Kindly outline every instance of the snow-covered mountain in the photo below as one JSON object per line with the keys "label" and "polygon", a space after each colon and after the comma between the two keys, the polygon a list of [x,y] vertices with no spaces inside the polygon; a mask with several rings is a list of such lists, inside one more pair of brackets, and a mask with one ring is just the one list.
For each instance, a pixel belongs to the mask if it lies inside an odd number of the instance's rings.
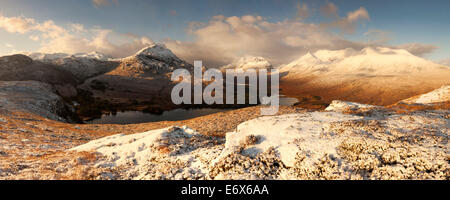
{"label": "snow-covered mountain", "polygon": [[314,53],[308,53],[300,58],[284,66],[281,66],[280,70],[289,72],[291,74],[302,74],[306,73],[321,74],[356,74],[379,75],[402,75],[434,72],[444,70],[448,70],[448,67],[440,65],[413,55],[407,51],[402,49],[393,49],[382,47],[368,47],[359,51],[348,49],[332,51],[326,50],[321,50]]}
{"label": "snow-covered mountain", "polygon": [[119,67],[112,72],[112,74],[119,75],[142,76],[149,76],[160,75],[172,72],[176,69],[181,68],[185,68],[189,70],[193,70],[193,66],[177,57],[173,52],[162,44],[154,44],[144,48],[133,55],[120,60],[121,63]]}
{"label": "snow-covered mountain", "polygon": [[88,79],[78,88],[91,91],[97,97],[105,100],[123,103],[129,103],[131,99],[142,102],[146,101],[148,102],[152,101],[156,105],[162,107],[171,104],[170,97],[171,87],[173,83],[170,79],[170,74],[175,70],[181,68],[193,71],[193,66],[187,62],[179,58],[169,49],[162,44],[154,44],[140,50],[131,56],[120,59],[115,59],[118,65],[112,70],[106,73]]}
{"label": "snow-covered mountain", "polygon": [[101,53],[95,51],[88,53],[80,53],[71,55],[62,53],[55,53],[51,54],[41,53],[31,53],[27,55],[34,60],[49,64],[57,65],[75,75],[80,82],[88,78],[108,72],[117,67],[118,63],[112,61],[110,57]]}
{"label": "snow-covered mountain", "polygon": [[309,53],[290,63],[279,67],[280,71],[287,75],[282,78],[282,87],[285,94],[293,96],[302,97],[311,95],[315,96],[319,96],[328,103],[335,99],[378,105],[388,105],[413,96],[425,93],[442,86],[450,84],[450,67],[444,66],[413,55],[407,51],[402,49],[394,49],[382,47],[368,47],[359,51],[352,49],[346,49],[333,51],[327,50],[323,50],[313,53]]}
{"label": "snow-covered mountain", "polygon": [[99,52],[95,51],[88,53],[82,53],[74,54],[73,57],[84,58],[90,58],[99,60],[103,61],[107,61],[112,59],[111,57]]}
{"label": "snow-covered mountain", "polygon": [[269,61],[262,57],[246,56],[241,58],[235,62],[222,67],[222,69],[244,69],[242,70],[251,69],[270,69],[272,68],[272,64]]}

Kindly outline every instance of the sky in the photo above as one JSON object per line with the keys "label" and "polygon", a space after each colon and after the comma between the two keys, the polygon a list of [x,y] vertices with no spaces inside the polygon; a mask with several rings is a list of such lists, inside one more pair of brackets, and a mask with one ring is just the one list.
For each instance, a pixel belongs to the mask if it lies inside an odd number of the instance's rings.
{"label": "sky", "polygon": [[24,52],[68,53],[70,54],[97,51],[116,57],[123,57],[133,54],[142,48],[154,43],[163,43],[177,55],[191,63],[195,59],[202,59],[207,65],[218,66],[227,64],[245,56],[263,56],[276,65],[287,63],[300,57],[305,53],[323,49],[335,50],[347,48],[361,49],[367,46],[381,46],[406,49],[413,54],[437,62],[450,65],[450,1],[445,0],[418,1],[414,0],[243,0],[55,0],[0,0],[0,55],[5,55]]}

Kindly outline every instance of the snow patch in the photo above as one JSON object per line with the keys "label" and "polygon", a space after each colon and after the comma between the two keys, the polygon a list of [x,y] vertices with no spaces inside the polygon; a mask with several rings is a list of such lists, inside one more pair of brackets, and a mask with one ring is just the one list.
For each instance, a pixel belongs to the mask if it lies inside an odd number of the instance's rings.
{"label": "snow patch", "polygon": [[[123,170],[122,176],[134,179],[196,179],[207,176],[209,161],[216,157],[220,152],[216,144],[220,143],[220,139],[202,135],[187,126],[181,127],[171,127],[130,135],[118,134],[99,139],[71,149],[74,151],[94,151],[100,153],[105,156],[105,160],[99,161],[96,166],[102,168],[114,168]],[[160,171],[167,171],[167,174],[162,175]],[[180,165],[184,167],[179,169]]]}
{"label": "snow patch", "polygon": [[328,111],[342,112],[347,111],[365,111],[371,109],[379,107],[377,106],[363,104],[352,102],[343,101],[339,100],[333,100],[331,103],[325,110]]}
{"label": "snow patch", "polygon": [[241,58],[240,59],[233,63],[222,67],[222,69],[244,69],[242,70],[251,69],[270,69],[272,68],[272,64],[269,61],[262,57],[246,56]]}
{"label": "snow patch", "polygon": [[442,87],[425,94],[424,94],[414,97],[405,100],[402,102],[408,103],[412,103],[427,104],[445,102],[450,101],[450,85],[444,85]]}
{"label": "snow patch", "polygon": [[[333,112],[312,112],[310,113],[292,114],[279,116],[259,118],[242,123],[238,126],[236,131],[227,133],[226,138],[225,148],[221,154],[213,163],[215,163],[231,154],[241,150],[243,154],[253,157],[273,147],[278,152],[281,160],[286,166],[293,167],[297,160],[297,154],[302,152],[309,156],[308,160],[312,163],[320,158],[323,154],[336,154],[336,148],[341,141],[338,137],[332,140],[323,140],[322,137],[323,130],[327,123],[362,119],[361,117]],[[255,137],[259,139],[252,144],[246,144],[249,137]]]}

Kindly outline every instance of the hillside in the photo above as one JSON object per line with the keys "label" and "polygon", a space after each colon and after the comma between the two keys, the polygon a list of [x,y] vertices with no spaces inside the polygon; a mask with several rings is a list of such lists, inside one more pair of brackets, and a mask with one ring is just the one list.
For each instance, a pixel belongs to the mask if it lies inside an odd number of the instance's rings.
{"label": "hillside", "polygon": [[339,99],[363,103],[378,105],[388,105],[407,98],[420,94],[425,93],[450,83],[450,67],[437,64],[419,57],[415,56],[404,50],[384,48],[373,48],[369,47],[359,51],[351,49],[347,49],[336,51],[328,51],[324,50],[307,54],[289,64],[279,67],[280,71],[288,74],[282,78],[281,87],[284,94],[297,97],[300,99],[315,96],[320,97],[324,103],[328,103],[335,99]]}
{"label": "hillside", "polygon": [[59,53],[54,54],[36,53],[32,53],[28,55],[34,60],[49,64],[55,65],[65,70],[70,72],[77,78],[78,82],[82,82],[87,79],[92,77],[106,73],[112,70],[117,67],[119,63],[114,61],[107,56],[98,52],[92,52],[88,53],[82,53],[71,55]]}

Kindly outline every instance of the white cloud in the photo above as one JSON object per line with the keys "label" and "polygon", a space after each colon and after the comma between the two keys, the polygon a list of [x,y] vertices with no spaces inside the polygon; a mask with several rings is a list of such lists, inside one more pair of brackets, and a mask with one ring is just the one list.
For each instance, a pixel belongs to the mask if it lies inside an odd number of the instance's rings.
{"label": "white cloud", "polygon": [[5,17],[0,15],[0,28],[2,28],[11,33],[19,33],[23,34],[35,29],[35,24],[36,24],[34,19],[22,17]]}
{"label": "white cloud", "polygon": [[76,32],[86,32],[85,27],[84,29],[84,25],[80,24],[70,24],[71,31]]}
{"label": "white cloud", "polygon": [[354,11],[347,13],[346,17],[338,17],[333,21],[329,23],[325,23],[321,25],[327,28],[335,28],[339,29],[339,30],[344,33],[349,34],[355,33],[354,32],[356,28],[357,22],[364,20],[370,20],[370,16],[368,12],[365,8],[361,7],[360,8]]}
{"label": "white cloud", "polygon": [[192,63],[194,59],[202,59],[208,67],[218,67],[229,63],[234,60],[247,55],[260,56],[267,58],[275,65],[289,62],[307,52],[322,49],[338,49],[350,47],[357,48],[362,48],[362,44],[357,43],[345,40],[327,31],[321,26],[314,24],[309,24],[293,20],[286,20],[278,22],[270,22],[259,16],[227,17],[219,16],[215,16],[206,24],[194,26],[194,28],[187,31],[195,37],[194,41],[188,42],[170,40],[166,41],[166,45],[182,58]]}
{"label": "white cloud", "polygon": [[[53,39],[43,43],[41,47],[40,51],[45,52],[53,53],[62,52],[72,54],[76,53],[85,52],[97,51],[115,57],[125,57],[133,54],[139,50],[151,44],[154,44],[152,40],[146,37],[137,37],[139,38],[128,36],[130,35],[115,33],[114,31],[105,29],[93,29],[88,31],[94,35],[91,37],[84,37],[72,34],[67,34],[63,36],[59,37]],[[112,42],[108,37],[112,35],[119,37],[126,42],[116,43]]]}
{"label": "white cloud", "polygon": [[34,41],[39,41],[40,39],[40,37],[36,35],[30,35],[29,38]]}
{"label": "white cloud", "polygon": [[[78,53],[84,53],[93,51],[97,51],[116,57],[123,57],[128,56],[153,43],[151,39],[145,37],[133,35],[117,33],[111,30],[97,28],[87,29],[82,24],[68,24],[66,27],[55,24],[52,20],[48,20],[41,23],[34,19],[21,16],[19,17],[7,17],[0,15],[0,28],[1,28],[11,33],[25,34],[29,34],[28,38],[36,42],[40,42],[40,47],[39,51],[51,53],[67,53],[71,54]],[[108,37],[112,35],[116,37],[113,38],[119,38],[120,42],[114,42]]]}
{"label": "white cloud", "polygon": [[5,47],[10,48],[14,48],[14,45],[7,43],[6,42]]}

